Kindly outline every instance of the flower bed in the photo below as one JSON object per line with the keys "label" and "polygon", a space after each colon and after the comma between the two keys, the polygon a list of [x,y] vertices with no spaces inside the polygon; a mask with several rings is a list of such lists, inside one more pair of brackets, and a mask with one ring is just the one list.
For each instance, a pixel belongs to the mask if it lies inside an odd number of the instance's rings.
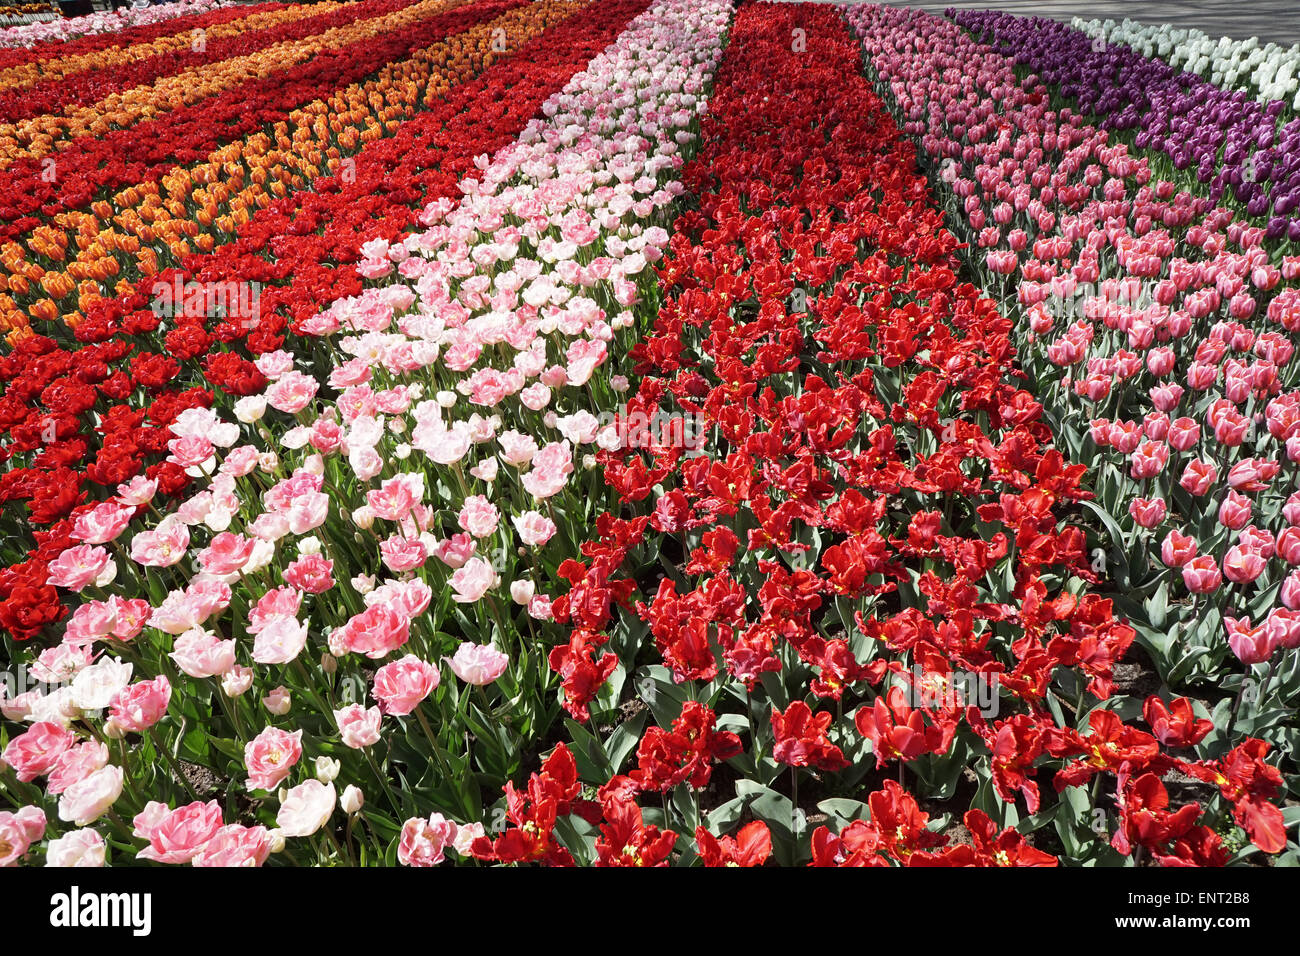
{"label": "flower bed", "polygon": [[1271,100],[1289,101],[1292,109],[1300,109],[1300,43],[1284,49],[1273,41],[1261,46],[1256,37],[1240,42],[1224,36],[1216,40],[1198,29],[1174,29],[1167,24],[1146,25],[1127,19],[1120,23],[1075,17],[1070,25],[1097,40],[1109,43],[1121,43],[1148,57],[1157,57],[1175,67],[1198,75],[1227,90],[1243,90],[1265,104]]}
{"label": "flower bed", "polygon": [[[1300,264],[1276,228],[1126,130],[1125,97],[1156,96],[1167,68],[1060,26],[984,15],[960,23],[889,7],[684,0],[329,0],[311,9],[276,4],[204,13],[0,55],[1,183],[0,327],[0,865],[1107,866],[1293,865],[1300,629],[1300,438],[1294,350]],[[1188,75],[1193,94],[1224,109],[1175,115],[1174,124],[1231,149],[1253,105]],[[1021,64],[979,37],[1025,37]],[[1150,92],[1106,71],[1135,63]],[[1280,158],[1269,202],[1288,180]]]}
{"label": "flower bed", "polygon": [[[1299,690],[1285,624],[1292,612],[1279,598],[1279,586],[1289,574],[1286,494],[1270,490],[1280,469],[1294,467],[1285,452],[1286,430],[1276,416],[1290,403],[1283,391],[1291,354],[1283,323],[1288,292],[1269,297],[1285,280],[1262,246],[1263,230],[1232,222],[1231,212],[1150,175],[1148,167],[1067,110],[1051,110],[1043,88],[1031,78],[1018,80],[1011,61],[938,18],[868,6],[851,14],[878,77],[952,193],[948,208],[970,238],[972,266],[995,293],[1014,288],[1024,328],[1023,363],[1066,448],[1093,462],[1087,484],[1098,496],[1087,507],[1099,538],[1093,565],[1130,620],[1161,678],[1171,686],[1191,686],[1207,701],[1195,709],[1214,724],[1213,738],[1198,745],[1201,754],[1217,754],[1245,733],[1287,746],[1286,702]],[[1253,361],[1274,375],[1243,396],[1234,382]],[[1247,425],[1257,414],[1262,427],[1247,438]],[[1244,345],[1245,363],[1230,354]]]}
{"label": "flower bed", "polygon": [[30,48],[36,47],[38,57],[58,56],[81,39],[81,48],[136,40],[173,31],[182,26],[202,25],[211,14],[241,16],[243,11],[223,7],[220,0],[180,0],[176,2],[92,14],[87,16],[12,27],[0,28],[0,55],[8,48],[20,48],[10,57],[0,56],[0,65],[31,59]]}
{"label": "flower bed", "polygon": [[[1182,761],[1162,748],[1185,745],[1176,734],[1162,742],[1119,717],[1112,668],[1134,636],[1095,593],[1081,530],[1061,523],[1055,508],[1087,497],[1077,484],[1084,471],[1054,450],[1037,401],[1015,384],[1009,322],[954,275],[956,243],[926,201],[925,181],[907,169],[911,152],[856,69],[856,53],[831,10],[752,13],[741,8],[696,161],[683,180],[701,198],[700,214],[682,216],[661,270],[667,297],[653,335],[637,349],[640,402],[703,416],[709,439],[699,456],[671,446],[604,465],[625,503],[647,502],[632,520],[606,515],[602,536],[560,572],[572,585],[552,609],[573,631],[550,661],[565,679],[566,707],[578,720],[610,705],[602,682],[630,669],[651,639],[662,662],[629,674],[661,727],[643,736],[630,776],[614,776],[602,794],[670,793],[669,819],[726,831],[746,808],[767,825],[779,861],[835,865],[1048,865],[1057,861],[1007,825],[1054,823],[1057,852],[1074,862],[1147,852],[1174,862],[1222,863],[1229,855],[1197,811],[1182,811],[1185,829],[1144,832],[1131,814],[1165,790],[1158,779],[1170,768],[1217,780],[1218,762]],[[702,704],[724,714],[716,726],[743,737],[716,745],[739,775],[734,797],[703,817],[678,795],[690,774],[677,754]],[[975,844],[952,845],[914,800],[950,797],[967,767],[975,774],[964,823]],[[1263,848],[1280,849],[1281,811],[1224,790]],[[1084,823],[1101,810],[1098,772],[1119,772],[1112,847],[1098,841]],[[837,825],[804,832],[811,801]],[[984,703],[956,687],[968,679],[989,691]],[[1229,808],[1216,796],[1205,805],[1207,823]],[[1268,748],[1253,741],[1233,753],[1260,755]],[[1056,767],[1049,791],[1034,778]]]}
{"label": "flower bed", "polygon": [[[489,561],[474,555],[474,541],[482,537],[485,554],[493,555],[493,534],[503,522],[497,508],[482,494],[466,496],[457,519],[462,530],[437,543],[431,539],[443,522],[443,512],[424,503],[425,492],[444,494],[449,483],[486,481],[486,465],[471,468],[472,476],[450,467],[449,446],[483,438],[483,416],[472,416],[445,429],[453,437],[445,439],[430,433],[442,405],[430,399],[418,402],[422,388],[396,381],[381,391],[366,384],[420,368],[411,358],[435,361],[439,348],[417,312],[398,321],[412,336],[404,350],[392,340],[393,356],[371,372],[355,361],[340,364],[330,379],[338,397],[313,404],[319,384],[294,366],[294,355],[283,350],[266,354],[257,361],[263,386],[235,406],[236,421],[223,420],[199,407],[177,416],[170,429],[170,467],[212,477],[176,510],[129,538],[129,559],[124,552],[117,589],[144,596],[144,605],[119,604],[98,588],[105,582],[103,564],[87,579],[83,568],[109,554],[107,546],[126,530],[119,521],[147,504],[129,505],[139,494],[154,500],[149,482],[138,482],[109,503],[82,512],[69,540],[86,542],[65,550],[50,568],[55,580],[82,594],[82,603],[68,623],[59,655],[89,634],[83,626],[108,614],[125,629],[145,607],[155,607],[143,617],[129,644],[118,651],[139,662],[135,681],[118,696],[139,695],[140,713],[151,715],[126,724],[150,732],[98,777],[110,785],[120,779],[127,761],[141,768],[156,757],[154,735],[182,732],[177,723],[200,720],[208,732],[201,740],[191,737],[191,750],[177,737],[180,755],[189,761],[244,760],[230,771],[241,779],[246,772],[255,791],[274,791],[301,751],[301,732],[270,727],[254,735],[252,721],[262,721],[255,698],[264,690],[268,706],[285,714],[291,701],[301,701],[329,722],[321,723],[298,708],[315,729],[305,743],[311,752],[319,749],[327,769],[332,758],[345,764],[342,806],[350,806],[357,785],[366,787],[376,805],[366,813],[365,849],[350,844],[347,852],[392,861],[395,853],[408,862],[407,851],[391,841],[402,827],[401,811],[441,809],[466,821],[481,811],[481,796],[473,775],[466,773],[471,755],[459,753],[466,728],[481,736],[508,688],[534,706],[544,705],[545,696],[532,691],[532,683],[545,672],[518,654],[510,658],[474,641],[500,610],[496,596],[490,598],[493,616],[453,614],[448,582],[461,602],[482,598],[485,583],[496,576]],[[650,85],[639,109],[647,124],[663,120],[667,138],[695,115],[675,108],[683,88],[696,90],[689,101],[695,104],[704,71],[711,67],[710,50],[716,51],[725,18],[717,6],[704,18],[679,4],[656,8],[623,34],[618,54],[593,62],[591,72],[575,79],[570,95],[550,99],[546,111],[558,116],[564,127],[532,126],[522,142],[539,144],[543,152],[576,120],[586,121],[591,90],[603,88],[608,101],[621,102],[623,94],[612,87],[620,63],[644,66]],[[500,131],[525,120],[542,100],[538,93],[559,74],[566,77],[614,38],[639,5],[614,3],[554,28],[494,72],[492,85],[465,95],[465,128],[487,128],[472,112],[480,105],[491,104]],[[510,716],[518,728],[486,737],[474,757],[476,768],[497,778],[499,787],[518,766],[520,747],[544,728],[544,710],[530,718],[521,713]],[[408,410],[413,417],[412,442],[431,468],[427,481],[424,468],[401,471],[388,478],[370,470],[376,444],[388,453],[383,420],[375,416],[400,416]],[[284,800],[267,803],[267,812],[281,824],[276,837],[288,837],[308,817],[333,810],[336,788],[313,779],[294,789]],[[557,459],[563,443],[552,443],[538,450],[521,486],[548,499],[562,491],[573,464]],[[381,756],[385,767],[377,768],[367,748],[378,742],[380,710],[354,704],[373,679],[381,694],[393,679],[404,688],[385,704],[382,712],[411,724],[403,729],[390,723],[386,737],[391,745],[400,739],[411,741]],[[272,842],[265,827],[232,824],[225,833],[239,844],[236,849],[261,862]],[[525,542],[540,548],[556,531],[541,511],[515,513],[511,522]],[[638,138],[614,137],[620,152],[611,156],[622,173],[630,161],[655,178],[672,165],[621,147],[638,147]],[[468,683],[462,688],[445,686],[425,707],[438,709],[433,724],[417,707],[420,700],[439,685],[437,662],[442,651],[451,656],[452,671]],[[338,655],[319,660],[320,649],[313,649],[309,678],[300,659],[309,628],[334,629],[327,645]],[[565,375],[589,376],[602,357],[587,346],[585,337],[571,347],[573,357]],[[249,666],[236,662],[237,637],[226,638],[221,618],[228,610],[239,632],[254,635]],[[216,512],[246,498],[250,505],[271,509],[264,514],[247,513],[237,521],[220,521]],[[163,808],[151,803],[135,819],[137,835],[151,838]],[[37,709],[26,715],[35,721],[54,705],[55,695],[6,704],[11,718],[29,703]],[[201,802],[175,811],[179,819],[221,817],[216,805]],[[291,557],[284,535],[313,533],[297,556],[281,567],[276,553]],[[376,672],[374,661],[400,645],[411,652],[394,667]],[[412,760],[420,762],[417,780],[424,784],[408,800],[396,794],[410,790],[400,782],[413,771]],[[528,146],[520,146],[490,172],[518,169]],[[395,304],[403,311],[413,302],[413,294],[397,287],[386,296],[405,291],[407,298],[391,297],[386,306],[391,323]],[[584,150],[615,132],[602,123],[578,145]],[[320,416],[305,427],[285,430],[287,423],[310,407]],[[284,682],[249,694],[249,685],[264,683],[253,670],[274,667],[265,677]],[[224,704],[214,704],[207,679],[220,682],[230,697]],[[142,858],[187,863],[195,856],[155,855],[156,848],[143,851]],[[363,302],[370,332],[378,333],[376,301]],[[371,544],[359,546],[352,529],[377,526]],[[198,865],[230,858],[206,843]],[[482,689],[471,702],[471,690],[489,684],[499,703],[491,705]],[[276,530],[283,506],[293,515],[288,526]],[[120,638],[102,629],[93,640],[120,643]],[[242,419],[254,444],[236,444],[241,431]],[[300,862],[310,857],[311,849],[285,851]],[[497,642],[519,641],[512,631],[500,631]],[[534,148],[526,169],[530,175],[541,157]],[[177,548],[182,540],[194,543],[186,559]],[[177,714],[154,730],[152,726],[163,712]],[[585,312],[579,313],[598,330],[601,320]],[[612,302],[613,293],[594,288],[593,294]],[[284,480],[267,485],[267,474],[283,474]],[[455,639],[449,646],[447,630],[460,634],[460,650]],[[262,585],[273,577],[286,583],[269,588]],[[340,314],[352,316],[348,303],[337,307]],[[8,752],[17,761],[25,743]],[[373,512],[368,518],[352,511],[366,507]],[[312,441],[299,444],[295,435],[309,435]],[[392,452],[388,460],[398,464],[404,457]],[[667,201],[667,193],[654,199],[656,207]],[[379,810],[379,800],[392,801],[386,810]],[[560,500],[570,512],[575,506],[566,498]],[[371,574],[392,576],[376,583]],[[195,625],[176,631],[185,620]],[[170,578],[182,571],[173,589]],[[113,664],[119,678],[127,672]],[[500,97],[483,95],[499,89]],[[204,441],[214,454],[203,453]],[[318,366],[305,359],[307,370]],[[661,47],[672,40],[671,52]],[[128,772],[124,788],[133,782]],[[528,242],[542,241],[535,233]],[[503,473],[497,487],[507,482]],[[343,348],[352,348],[350,336]]]}
{"label": "flower bed", "polygon": [[1177,170],[1193,170],[1215,201],[1230,191],[1251,216],[1266,220],[1266,237],[1300,241],[1300,120],[1283,116],[1285,105],[1280,99],[1262,103],[1239,91],[1226,91],[1209,82],[1118,44],[1096,44],[1088,35],[1059,22],[1040,18],[1018,18],[1003,14],[971,11],[956,14],[956,22],[975,31],[980,38],[991,39],[997,52],[1008,53],[1076,103],[1082,113],[1096,115],[1103,129],[1135,130],[1135,145],[1166,153]]}

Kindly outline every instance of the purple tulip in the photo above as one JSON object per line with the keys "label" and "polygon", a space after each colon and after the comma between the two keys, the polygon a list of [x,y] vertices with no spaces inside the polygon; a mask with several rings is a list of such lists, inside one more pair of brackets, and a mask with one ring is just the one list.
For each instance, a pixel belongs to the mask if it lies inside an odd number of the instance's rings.
{"label": "purple tulip", "polygon": [[[1010,56],[1075,103],[1080,112],[1093,115],[1101,128],[1134,131],[1136,145],[1168,154],[1177,169],[1188,169],[1195,163],[1197,180],[1208,185],[1215,201],[1231,188],[1253,216],[1270,216],[1269,229],[1276,230],[1273,220],[1283,217],[1290,239],[1300,234],[1300,220],[1291,217],[1298,205],[1292,199],[1279,206],[1279,201],[1292,195],[1291,185],[1300,167],[1300,118],[1277,127],[1286,105],[1278,100],[1261,105],[1242,90],[1223,90],[1198,76],[1177,69],[1158,59],[1145,57],[1122,43],[1108,42],[1103,49],[1093,50],[1093,38],[1063,23],[1041,17],[1020,17],[994,11],[948,10],[947,16],[1004,55]],[[1287,183],[1286,190],[1267,192],[1261,182]],[[1253,157],[1253,172],[1246,164]]]}

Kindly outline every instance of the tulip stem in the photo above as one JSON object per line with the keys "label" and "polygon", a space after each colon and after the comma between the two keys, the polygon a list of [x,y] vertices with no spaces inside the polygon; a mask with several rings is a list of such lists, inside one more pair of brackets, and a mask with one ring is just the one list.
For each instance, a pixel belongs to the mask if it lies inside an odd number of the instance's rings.
{"label": "tulip stem", "polygon": [[[339,842],[332,830],[326,827],[324,831],[328,840],[333,846],[347,866],[355,866],[355,862],[352,860],[350,852],[345,851]],[[351,821],[351,817],[349,814],[349,825]]]}
{"label": "tulip stem", "polygon": [[147,732],[156,750],[162,753],[177,779],[189,793],[194,802],[199,802],[199,798],[192,784],[184,773],[174,755],[160,741],[153,727],[148,727]]}
{"label": "tulip stem", "polygon": [[344,843],[347,848],[347,854],[352,866],[358,865],[352,849],[352,833],[356,814],[349,814],[345,825],[344,838]]}
{"label": "tulip stem", "polygon": [[792,835],[798,838],[798,830],[797,825],[799,809],[798,804],[798,772],[797,767],[791,765],[791,774],[792,782],[791,786],[792,792],[791,800],[792,806],[790,826]]}
{"label": "tulip stem", "polygon": [[751,693],[747,685],[746,687],[745,702],[745,712],[752,746],[754,751],[753,756],[754,765],[756,770],[761,756],[761,748],[755,732],[752,710],[752,704]]}
{"label": "tulip stem", "polygon": [[1268,671],[1260,690],[1259,701],[1260,709],[1262,709],[1276,672],[1280,655],[1275,652],[1270,659]]}
{"label": "tulip stem", "polygon": [[1250,672],[1244,675],[1235,698],[1227,727],[1225,729],[1225,737],[1230,745],[1232,737],[1232,734],[1235,727],[1239,709],[1245,693],[1246,688],[1253,680],[1253,666]]}
{"label": "tulip stem", "polygon": [[373,756],[370,746],[362,748],[366,759],[374,774],[384,791],[390,806],[400,818],[402,812],[399,804],[386,777],[381,771]]}
{"label": "tulip stem", "polygon": [[299,657],[295,656],[292,662],[293,667],[302,680],[304,693],[318,710],[324,712],[327,708],[324,701],[313,689],[313,681]]}
{"label": "tulip stem", "polygon": [[124,832],[127,834],[128,843],[135,835],[133,827],[126,824],[114,809],[109,808],[105,813],[105,816]]}
{"label": "tulip stem", "polygon": [[[134,785],[132,776],[129,772],[124,772],[124,788],[130,800],[139,804],[142,810],[147,801],[142,800]],[[128,765],[128,751],[125,738],[118,738],[118,745],[120,765],[127,771]]]}
{"label": "tulip stem", "polygon": [[[435,759],[448,781],[456,780],[456,776],[444,756],[438,738],[434,733],[423,712],[422,703],[416,706],[414,712],[422,729],[432,748]],[[465,807],[467,811],[471,808]]]}
{"label": "tulip stem", "polygon": [[238,737],[241,742],[246,742],[248,738],[239,714],[238,699],[231,699],[230,703],[227,702],[225,693],[218,679],[218,685],[214,692],[213,696],[218,698],[220,707],[232,724]]}

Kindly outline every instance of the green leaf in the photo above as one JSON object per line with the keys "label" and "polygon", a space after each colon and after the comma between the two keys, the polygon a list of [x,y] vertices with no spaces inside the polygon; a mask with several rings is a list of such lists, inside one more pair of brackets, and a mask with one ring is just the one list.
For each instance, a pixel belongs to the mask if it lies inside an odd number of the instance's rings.
{"label": "green leaf", "polygon": [[828,815],[827,825],[832,830],[838,832],[856,820],[870,821],[870,810],[867,804],[854,800],[842,798],[831,798],[817,803],[817,808]]}
{"label": "green leaf", "polygon": [[744,795],[732,799],[720,805],[704,815],[707,828],[716,835],[729,831],[740,819],[746,807],[752,801],[752,795]]}
{"label": "green leaf", "polygon": [[566,718],[564,722],[570,733],[573,744],[572,750],[579,775],[588,780],[607,780],[614,775],[603,744],[590,730],[570,718]]}
{"label": "green leaf", "polygon": [[624,762],[636,748],[640,739],[642,728],[646,720],[646,712],[642,711],[615,728],[606,743],[605,750],[611,770],[611,776],[620,773]]}
{"label": "green leaf", "polygon": [[799,839],[803,834],[795,834],[793,827],[799,824],[794,819],[794,807],[789,798],[769,788],[760,786],[750,781],[737,781],[737,792],[745,791],[752,796],[751,809],[756,817],[766,823],[771,831],[774,857],[780,866],[792,866],[797,864],[799,852]]}
{"label": "green leaf", "polygon": [[1080,503],[1097,515],[1110,537],[1112,546],[1111,555],[1119,557],[1120,567],[1114,570],[1120,573],[1112,573],[1108,575],[1122,588],[1128,587],[1130,575],[1126,557],[1123,550],[1124,535],[1118,525],[1107,511],[1092,501],[1084,501]]}
{"label": "green leaf", "polygon": [[1167,581],[1158,586],[1153,595],[1144,602],[1148,620],[1152,628],[1158,630],[1165,626],[1169,586]]}

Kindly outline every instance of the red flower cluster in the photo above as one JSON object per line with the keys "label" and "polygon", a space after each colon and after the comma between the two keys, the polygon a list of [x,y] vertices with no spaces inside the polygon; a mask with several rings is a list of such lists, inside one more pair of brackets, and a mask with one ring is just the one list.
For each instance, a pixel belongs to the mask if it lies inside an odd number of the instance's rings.
{"label": "red flower cluster", "polygon": [[707,786],[711,777],[713,761],[728,759],[741,751],[741,741],[735,733],[715,730],[716,716],[706,705],[688,700],[669,731],[656,727],[649,728],[643,736],[637,754],[639,768],[628,774],[640,790],[667,791],[684,782],[696,790]]}
{"label": "red flower cluster", "polygon": [[554,828],[558,818],[575,812],[594,823],[600,819],[599,808],[589,801],[579,800],[581,789],[573,756],[564,744],[560,744],[544,762],[540,773],[532,773],[526,791],[518,791],[511,782],[506,784],[507,818],[514,825],[495,838],[479,837],[472,845],[472,853],[477,859],[506,863],[541,862],[553,866],[573,866],[573,856],[555,839]]}

